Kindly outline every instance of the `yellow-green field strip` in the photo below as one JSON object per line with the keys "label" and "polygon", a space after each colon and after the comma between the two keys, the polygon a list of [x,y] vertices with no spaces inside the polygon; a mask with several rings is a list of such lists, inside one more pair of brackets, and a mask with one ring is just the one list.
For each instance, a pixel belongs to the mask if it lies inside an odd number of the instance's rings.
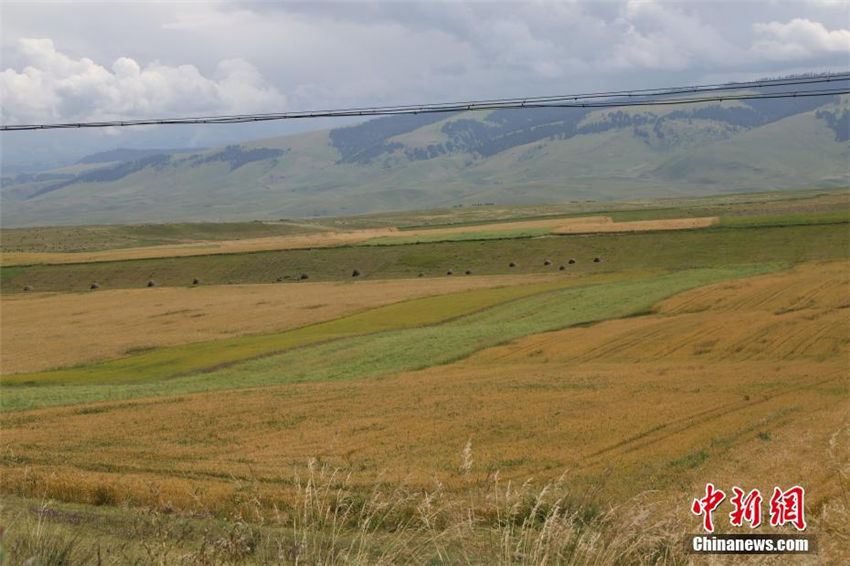
{"label": "yellow-green field strip", "polygon": [[460,292],[405,301],[365,311],[333,320],[278,333],[217,340],[163,348],[105,362],[46,371],[2,376],[2,386],[27,385],[84,385],[152,381],[217,368],[230,364],[308,345],[354,336],[434,324],[472,313],[501,303],[560,288],[587,283],[585,278],[572,279]]}

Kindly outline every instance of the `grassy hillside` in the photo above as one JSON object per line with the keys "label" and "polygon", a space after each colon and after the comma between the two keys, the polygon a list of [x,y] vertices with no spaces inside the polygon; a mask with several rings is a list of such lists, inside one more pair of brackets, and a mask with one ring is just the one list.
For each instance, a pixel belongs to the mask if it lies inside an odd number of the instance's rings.
{"label": "grassy hillside", "polygon": [[828,187],[847,185],[850,179],[846,164],[850,156],[850,141],[845,134],[846,101],[831,99],[754,104],[723,103],[650,110],[601,111],[554,109],[451,114],[447,116],[382,118],[356,126],[225,147],[194,154],[156,155],[82,171],[76,178],[65,172],[30,179],[4,180],[2,213],[4,226],[70,224],[245,220],[344,215],[489,203],[500,204],[556,203],[591,199],[604,201],[789,189],[801,186]]}

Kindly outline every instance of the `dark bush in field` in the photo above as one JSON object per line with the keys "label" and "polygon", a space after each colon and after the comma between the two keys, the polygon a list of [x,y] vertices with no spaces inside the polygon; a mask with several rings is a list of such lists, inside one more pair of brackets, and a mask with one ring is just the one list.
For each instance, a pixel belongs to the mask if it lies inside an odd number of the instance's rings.
{"label": "dark bush in field", "polygon": [[566,268],[566,266],[564,265],[560,265],[558,269],[561,271],[565,270]]}
{"label": "dark bush in field", "polygon": [[300,280],[305,280],[309,279],[309,278],[308,274],[301,274],[300,276]]}
{"label": "dark bush in field", "polygon": [[571,258],[568,260],[568,264],[575,264],[576,262],[577,261],[573,258]]}
{"label": "dark bush in field", "polygon": [[98,283],[96,282],[94,282],[90,284],[90,289],[97,289],[100,287]]}
{"label": "dark bush in field", "polygon": [[146,285],[149,288],[154,287],[156,286],[156,282],[152,280],[149,280]]}
{"label": "dark bush in field", "polygon": [[594,257],[593,261],[594,263],[598,263],[602,261],[601,260],[599,257]]}
{"label": "dark bush in field", "polygon": [[359,277],[361,274],[360,270],[358,269],[354,269],[352,273],[352,277]]}
{"label": "dark bush in field", "polygon": [[24,286],[23,289],[24,292],[28,292],[32,290],[32,288],[31,287],[27,285],[28,286]]}
{"label": "dark bush in field", "polygon": [[471,275],[473,273],[472,270],[466,270],[465,273],[467,275]]}
{"label": "dark bush in field", "polygon": [[445,274],[450,276],[454,274],[453,270],[448,270]]}
{"label": "dark bush in field", "polygon": [[510,262],[509,265],[510,268],[513,268],[517,266],[518,265],[514,262]]}
{"label": "dark bush in field", "polygon": [[192,284],[195,285],[199,285],[201,283],[199,278],[194,278]]}
{"label": "dark bush in field", "polygon": [[552,264],[552,263],[549,259],[545,259],[543,263],[544,266],[548,266]]}

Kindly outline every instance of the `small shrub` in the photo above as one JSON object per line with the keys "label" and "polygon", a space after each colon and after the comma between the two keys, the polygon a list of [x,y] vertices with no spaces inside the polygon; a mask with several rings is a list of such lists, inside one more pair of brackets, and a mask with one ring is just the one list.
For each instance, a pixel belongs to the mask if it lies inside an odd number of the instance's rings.
{"label": "small shrub", "polygon": [[98,283],[97,282],[93,282],[92,284],[91,282],[90,289],[92,290],[97,289],[100,287]]}
{"label": "small shrub", "polygon": [[599,263],[601,262],[601,258],[597,257],[594,257],[593,260],[594,263]]}
{"label": "small shrub", "polygon": [[424,277],[424,273],[420,272],[421,273],[418,273],[417,277]]}
{"label": "small shrub", "polygon": [[566,268],[566,266],[562,264],[563,265],[560,265],[558,269],[561,271],[564,271]]}
{"label": "small shrub", "polygon": [[156,285],[155,281],[151,280],[149,280],[146,285],[148,288],[155,287]]}
{"label": "small shrub", "polygon": [[29,286],[27,285],[23,287],[23,291],[26,292],[28,292],[32,290],[33,289]]}
{"label": "small shrub", "polygon": [[360,270],[358,269],[354,269],[352,272],[352,277],[359,277],[361,274]]}
{"label": "small shrub", "polygon": [[568,264],[575,264],[576,262],[577,261],[573,258],[571,258],[568,260]]}
{"label": "small shrub", "polygon": [[446,275],[450,276],[454,274],[453,270],[448,270],[446,273]]}
{"label": "small shrub", "polygon": [[510,268],[513,268],[517,266],[518,265],[514,262],[510,262],[509,265]]}
{"label": "small shrub", "polygon": [[92,495],[92,503],[97,506],[108,505],[114,505],[116,502],[116,497],[113,491],[110,487],[103,485],[98,485],[95,489]]}
{"label": "small shrub", "polygon": [[308,274],[304,273],[306,274],[301,274],[299,279],[301,280],[305,280],[309,279],[309,278]]}
{"label": "small shrub", "polygon": [[543,263],[544,266],[549,266],[553,263],[548,259],[545,259]]}
{"label": "small shrub", "polygon": [[192,284],[195,285],[199,285],[201,283],[199,279],[198,278],[194,278]]}
{"label": "small shrub", "polygon": [[471,269],[470,271],[469,269],[465,271],[466,276],[467,275],[471,275],[473,273]]}

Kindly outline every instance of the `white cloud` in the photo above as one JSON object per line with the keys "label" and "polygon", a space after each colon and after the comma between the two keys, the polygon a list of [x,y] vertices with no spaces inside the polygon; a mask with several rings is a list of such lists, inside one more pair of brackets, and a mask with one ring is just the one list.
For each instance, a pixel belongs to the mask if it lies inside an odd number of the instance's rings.
{"label": "white cloud", "polygon": [[826,54],[845,53],[850,59],[850,30],[846,29],[828,30],[822,23],[802,18],[796,18],[786,23],[774,21],[767,23],[755,23],[752,28],[759,37],[753,44],[753,51],[764,58],[775,60],[804,59],[811,58]]}
{"label": "white cloud", "polygon": [[738,49],[716,30],[702,22],[698,16],[675,5],[667,5],[650,0],[629,0],[622,8],[620,17],[614,22],[623,28],[623,35],[604,62],[606,68],[619,69],[635,69],[680,70],[728,61],[733,58]]}
{"label": "white cloud", "polygon": [[18,53],[26,65],[20,72],[8,67],[0,75],[0,112],[4,123],[89,120],[216,113],[242,113],[283,109],[287,99],[275,88],[267,84],[256,68],[243,59],[227,59],[219,62],[212,77],[204,76],[197,67],[188,64],[173,66],[152,62],[143,67],[130,57],[120,57],[108,68],[88,58],[75,59],[57,50],[52,40],[23,38],[18,41]]}

